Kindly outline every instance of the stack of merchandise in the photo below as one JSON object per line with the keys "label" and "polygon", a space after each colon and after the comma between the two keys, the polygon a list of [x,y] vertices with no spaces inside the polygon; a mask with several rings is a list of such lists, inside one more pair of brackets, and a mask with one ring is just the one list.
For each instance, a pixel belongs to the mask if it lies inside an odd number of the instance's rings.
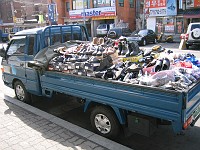
{"label": "stack of merchandise", "polygon": [[55,48],[54,50],[58,55],[50,60],[47,68],[50,71],[57,71],[65,73],[91,77],[114,81],[121,82],[129,84],[138,84],[146,86],[151,86],[174,90],[179,90],[188,89],[188,87],[199,80],[200,76],[200,62],[194,55],[190,54],[174,54],[172,50],[167,50],[160,45],[156,45],[149,49],[144,50],[140,50],[138,44],[134,42],[129,43],[124,37],[114,41],[110,39],[98,38],[93,38],[93,42],[89,43],[82,43],[78,45],[67,48],[63,46]]}

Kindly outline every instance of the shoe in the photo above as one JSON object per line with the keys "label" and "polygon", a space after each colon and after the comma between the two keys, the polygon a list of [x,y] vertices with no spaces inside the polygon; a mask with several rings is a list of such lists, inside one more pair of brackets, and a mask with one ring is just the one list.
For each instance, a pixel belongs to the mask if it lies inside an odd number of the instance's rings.
{"label": "shoe", "polygon": [[68,59],[68,61],[74,63],[78,60],[79,56],[77,55],[72,55],[72,57]]}
{"label": "shoe", "polygon": [[128,73],[133,72],[138,72],[139,74],[139,70],[143,69],[138,65],[134,63],[127,68],[127,72],[130,72]]}
{"label": "shoe", "polygon": [[130,56],[134,56],[138,55],[140,51],[138,43],[133,41],[134,42],[129,43],[128,48],[129,46],[129,50],[132,52],[130,52]]}
{"label": "shoe", "polygon": [[90,45],[89,47],[88,45],[87,51],[84,53],[87,55],[92,55],[92,53],[97,49],[93,46],[95,45]]}
{"label": "shoe", "polygon": [[160,70],[168,70],[170,66],[170,62],[168,58],[165,58],[163,61],[162,65],[162,69]]}
{"label": "shoe", "polygon": [[112,79],[116,78],[116,76],[113,70],[114,69],[109,69],[111,68],[107,69],[103,77],[105,80]]}
{"label": "shoe", "polygon": [[103,78],[103,77],[105,73],[105,71],[98,71],[100,72],[95,72],[95,77],[98,78]]}
{"label": "shoe", "polygon": [[94,53],[93,51],[92,56],[96,56],[99,50],[99,47],[95,48]]}
{"label": "shoe", "polygon": [[100,66],[100,60],[93,56],[94,57],[91,57],[88,61],[88,62],[93,64],[93,66],[96,66],[94,67],[99,66]]}
{"label": "shoe", "polygon": [[107,55],[111,55],[115,53],[116,49],[113,47],[109,47],[107,50]]}
{"label": "shoe", "polygon": [[104,38],[99,38],[98,43],[100,45],[104,44]]}
{"label": "shoe", "polygon": [[119,52],[118,50],[118,55],[121,55],[122,51],[122,49],[123,47],[121,42],[118,43],[118,48]]}
{"label": "shoe", "polygon": [[99,38],[95,37],[94,36],[92,44],[93,43],[95,45],[99,44],[98,43],[98,39]]}
{"label": "shoe", "polygon": [[154,72],[157,72],[162,70],[162,66],[163,60],[157,60],[155,65],[154,68]]}
{"label": "shoe", "polygon": [[98,52],[97,50],[96,56],[102,56],[104,50],[103,47],[98,47]]}
{"label": "shoe", "polygon": [[88,60],[89,58],[86,54],[82,56],[82,62],[84,62]]}

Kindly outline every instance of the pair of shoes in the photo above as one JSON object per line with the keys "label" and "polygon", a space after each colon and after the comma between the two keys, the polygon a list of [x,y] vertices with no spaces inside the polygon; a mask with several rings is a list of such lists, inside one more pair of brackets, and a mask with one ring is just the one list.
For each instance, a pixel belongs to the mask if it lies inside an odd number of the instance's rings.
{"label": "pair of shoes", "polygon": [[138,55],[140,51],[139,46],[137,42],[133,41],[134,42],[128,43],[128,52],[126,53],[126,57],[133,56],[134,56]]}
{"label": "pair of shoes", "polygon": [[92,45],[88,46],[86,51],[85,52],[86,55],[92,55],[92,53],[97,49],[93,46],[95,45]]}
{"label": "pair of shoes", "polygon": [[98,46],[98,49],[97,47],[95,51],[94,49],[94,53],[93,51],[92,56],[102,56],[104,49],[102,46]]}
{"label": "pair of shoes", "polygon": [[100,45],[104,44],[104,38],[99,38],[95,37],[94,36],[93,41],[92,43],[96,45]]}
{"label": "pair of shoes", "polygon": [[168,70],[170,66],[170,60],[167,58],[163,59],[164,60],[161,59],[156,61],[156,63],[154,67],[155,67],[154,70],[154,72],[157,72],[163,70]]}

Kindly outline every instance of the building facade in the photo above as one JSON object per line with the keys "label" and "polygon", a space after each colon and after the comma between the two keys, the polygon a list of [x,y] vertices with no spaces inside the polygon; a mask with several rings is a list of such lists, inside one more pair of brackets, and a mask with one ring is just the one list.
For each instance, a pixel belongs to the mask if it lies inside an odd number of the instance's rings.
{"label": "building facade", "polygon": [[47,0],[25,0],[27,1],[21,0],[1,0],[0,3],[0,29],[7,33],[15,32],[28,28],[32,28],[46,25],[46,21],[48,18],[48,9],[47,9],[48,4]]}
{"label": "building facade", "polygon": [[136,28],[136,0],[49,0],[50,3],[56,3],[57,5],[58,19],[57,18],[58,24],[84,23],[85,23],[91,36],[95,36],[96,34],[96,29],[99,24],[110,24],[114,23],[116,25],[121,25],[128,26],[133,32]]}
{"label": "building facade", "polygon": [[186,32],[188,24],[191,22],[200,22],[200,1],[198,0],[145,0],[144,7],[144,17],[147,21],[146,22],[146,28],[148,28],[153,30],[158,34],[162,32],[166,34],[178,35]]}

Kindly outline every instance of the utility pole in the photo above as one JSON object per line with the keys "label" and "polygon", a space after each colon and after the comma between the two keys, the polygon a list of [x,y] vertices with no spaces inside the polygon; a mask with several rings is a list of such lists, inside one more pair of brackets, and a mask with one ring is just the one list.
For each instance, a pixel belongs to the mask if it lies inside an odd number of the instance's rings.
{"label": "utility pole", "polygon": [[15,23],[16,19],[14,9],[13,0],[10,1],[12,15],[14,25],[15,27]]}
{"label": "utility pole", "polygon": [[84,26],[85,24],[85,8],[84,1],[86,0],[81,1],[83,2],[83,11],[84,17],[83,15]]}

